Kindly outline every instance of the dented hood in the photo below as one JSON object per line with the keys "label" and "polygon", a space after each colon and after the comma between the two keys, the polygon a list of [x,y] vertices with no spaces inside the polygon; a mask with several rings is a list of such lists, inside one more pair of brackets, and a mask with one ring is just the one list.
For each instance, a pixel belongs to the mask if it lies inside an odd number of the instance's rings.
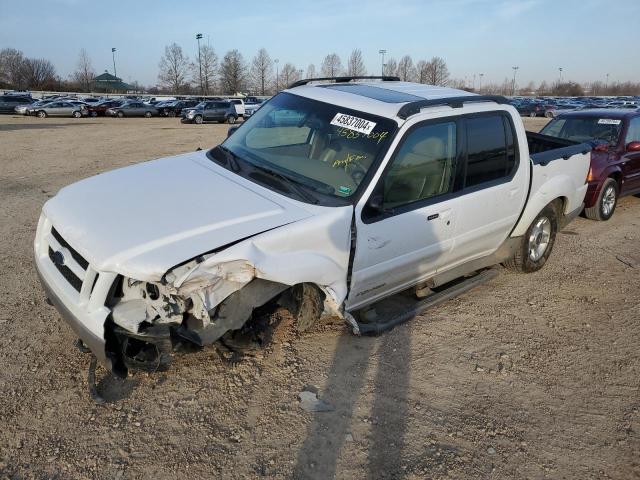
{"label": "dented hood", "polygon": [[143,163],[101,174],[81,181],[64,188],[44,205],[44,213],[66,241],[90,262],[96,270],[116,272],[139,280],[158,281],[166,271],[178,264],[202,254],[241,239],[311,216],[303,203],[294,201],[240,177],[211,162],[203,151]]}

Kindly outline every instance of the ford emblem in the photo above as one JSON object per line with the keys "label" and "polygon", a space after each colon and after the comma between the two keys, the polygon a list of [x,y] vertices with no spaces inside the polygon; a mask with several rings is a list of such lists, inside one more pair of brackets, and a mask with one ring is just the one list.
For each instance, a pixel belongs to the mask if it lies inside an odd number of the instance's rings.
{"label": "ford emblem", "polygon": [[65,261],[64,254],[60,251],[55,251],[52,256],[52,260],[55,265],[59,266],[63,266]]}

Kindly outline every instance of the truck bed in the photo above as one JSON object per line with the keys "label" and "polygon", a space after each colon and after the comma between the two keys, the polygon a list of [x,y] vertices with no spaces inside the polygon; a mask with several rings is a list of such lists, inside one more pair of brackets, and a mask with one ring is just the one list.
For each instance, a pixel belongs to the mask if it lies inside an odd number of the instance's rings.
{"label": "truck bed", "polygon": [[540,165],[544,166],[554,160],[562,159],[567,160],[572,156],[580,153],[584,154],[592,150],[592,146],[587,143],[580,143],[555,137],[527,131],[526,135],[531,159],[534,165]]}

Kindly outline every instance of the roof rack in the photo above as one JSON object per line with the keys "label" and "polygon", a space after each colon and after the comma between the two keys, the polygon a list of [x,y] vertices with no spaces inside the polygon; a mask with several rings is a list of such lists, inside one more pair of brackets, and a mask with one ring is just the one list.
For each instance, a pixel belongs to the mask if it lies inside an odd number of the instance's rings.
{"label": "roof rack", "polygon": [[509,102],[505,97],[492,95],[466,95],[464,96],[455,96],[429,100],[427,99],[408,103],[404,105],[399,109],[398,114],[399,117],[405,120],[409,117],[418,113],[419,113],[422,108],[436,106],[449,106],[452,108],[462,108],[464,103],[493,102],[500,104],[508,104]]}
{"label": "roof rack", "polygon": [[323,77],[303,79],[295,82],[288,86],[288,88],[294,88],[300,86],[305,85],[311,82],[318,81],[333,81],[336,83],[345,83],[350,82],[356,80],[370,80],[393,81],[400,81],[400,78],[396,76],[341,76],[339,77]]}

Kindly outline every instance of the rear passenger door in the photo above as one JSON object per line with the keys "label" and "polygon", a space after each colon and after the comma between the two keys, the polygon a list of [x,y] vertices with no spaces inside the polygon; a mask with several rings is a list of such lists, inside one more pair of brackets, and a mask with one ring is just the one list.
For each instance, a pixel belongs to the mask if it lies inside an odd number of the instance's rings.
{"label": "rear passenger door", "polygon": [[456,227],[452,237],[453,246],[440,269],[449,269],[495,252],[507,238],[521,213],[528,192],[529,178],[529,164],[527,159],[520,159],[516,133],[512,118],[505,112],[491,112],[462,117],[461,127],[465,141],[464,160],[457,172],[455,183],[456,199],[453,207],[457,213]]}

